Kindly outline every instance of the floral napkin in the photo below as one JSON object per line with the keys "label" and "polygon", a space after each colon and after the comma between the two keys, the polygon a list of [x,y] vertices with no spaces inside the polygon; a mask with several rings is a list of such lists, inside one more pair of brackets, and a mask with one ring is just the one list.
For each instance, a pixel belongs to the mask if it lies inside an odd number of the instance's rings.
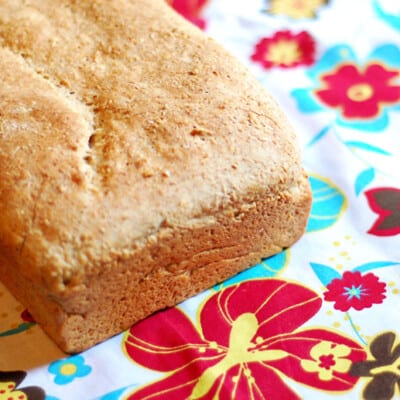
{"label": "floral napkin", "polygon": [[83,399],[113,400],[248,399],[353,399],[382,400],[399,398],[400,374],[400,1],[389,0],[171,0],[171,5],[186,18],[213,37],[245,64],[282,106],[298,134],[313,193],[313,204],[305,236],[292,247],[174,308],[161,312],[135,325],[129,330],[83,353],[70,356],[63,354],[50,342],[23,307],[16,302],[4,287],[0,287],[0,399],[58,400]]}

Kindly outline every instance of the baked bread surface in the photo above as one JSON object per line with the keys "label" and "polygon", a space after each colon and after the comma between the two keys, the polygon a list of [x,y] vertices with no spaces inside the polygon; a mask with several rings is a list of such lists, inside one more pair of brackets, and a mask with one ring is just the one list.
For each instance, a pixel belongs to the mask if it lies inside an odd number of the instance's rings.
{"label": "baked bread surface", "polygon": [[80,351],[124,329],[153,312],[176,303],[291,245],[303,233],[310,207],[311,195],[295,136],[285,117],[273,100],[237,61],[212,40],[178,16],[161,0],[6,0],[0,2],[0,226],[0,270],[4,281],[61,348],[69,352]]}

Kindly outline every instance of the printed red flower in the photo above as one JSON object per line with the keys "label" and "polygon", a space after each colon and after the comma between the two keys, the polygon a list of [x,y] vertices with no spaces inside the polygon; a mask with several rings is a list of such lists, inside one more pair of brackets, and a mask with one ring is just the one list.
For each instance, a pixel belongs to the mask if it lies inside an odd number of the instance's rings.
{"label": "printed red flower", "polygon": [[381,304],[385,298],[386,284],[379,281],[378,277],[371,273],[363,275],[358,271],[346,271],[343,275],[341,279],[336,278],[331,281],[327,286],[328,291],[323,294],[326,301],[335,301],[334,308],[345,312],[352,308],[356,310],[361,310],[366,308],[370,308],[373,304]]}
{"label": "printed red flower", "polygon": [[287,30],[277,32],[271,37],[267,37],[263,38],[256,44],[254,52],[251,57],[252,60],[261,64],[266,69],[276,66],[284,68],[291,68],[300,65],[309,65],[314,62],[315,52],[315,42],[311,35],[305,31],[295,34]]}
{"label": "printed red flower", "polygon": [[210,296],[200,309],[197,328],[183,312],[176,307],[162,312],[133,326],[124,338],[124,345],[127,355],[135,362],[145,367],[166,373],[161,379],[129,395],[129,400],[208,399],[251,399],[280,398],[288,400],[301,398],[289,386],[285,377],[309,386],[327,391],[347,391],[357,383],[357,378],[348,374],[351,365],[367,358],[364,350],[354,341],[330,330],[319,328],[301,329],[302,325],[318,312],[322,302],[316,293],[302,286],[282,280],[272,279],[250,280],[227,288]]}
{"label": "printed red flower", "polygon": [[400,86],[394,85],[392,81],[399,76],[399,71],[386,69],[383,65],[371,63],[363,71],[356,64],[350,64],[340,65],[337,70],[332,73],[325,74],[321,78],[325,85],[323,89],[318,89],[315,93],[319,100],[331,107],[339,109],[343,116],[350,119],[372,119],[377,117],[380,113],[383,105],[394,104],[400,101]]}
{"label": "printed red flower", "polygon": [[400,189],[389,187],[385,188],[377,188],[366,191],[365,195],[366,195],[369,206],[374,212],[378,214],[378,218],[368,232],[369,233],[378,236],[392,236],[400,234]]}
{"label": "printed red flower", "polygon": [[208,0],[169,0],[172,7],[179,13],[188,20],[202,29],[205,29],[206,24],[205,20],[201,16],[201,12]]}
{"label": "printed red flower", "polygon": [[32,316],[27,309],[25,309],[21,312],[20,316],[23,321],[30,323],[35,323],[35,321]]}

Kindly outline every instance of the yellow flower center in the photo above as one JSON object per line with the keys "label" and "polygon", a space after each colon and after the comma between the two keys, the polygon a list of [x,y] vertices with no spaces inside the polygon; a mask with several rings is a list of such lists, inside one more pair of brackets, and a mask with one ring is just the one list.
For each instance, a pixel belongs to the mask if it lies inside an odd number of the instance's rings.
{"label": "yellow flower center", "polygon": [[309,6],[309,2],[305,0],[293,0],[292,2],[292,6],[294,9],[301,10],[307,9]]}
{"label": "yellow flower center", "polygon": [[71,364],[64,364],[60,369],[60,371],[62,375],[72,375],[76,373],[77,369],[77,368],[74,364],[70,363]]}
{"label": "yellow flower center", "polygon": [[297,43],[294,41],[284,40],[280,40],[277,42],[271,44],[265,56],[266,60],[271,62],[275,64],[292,65],[293,64],[301,59],[301,53]]}
{"label": "yellow flower center", "polygon": [[281,14],[286,15],[293,18],[308,18],[313,17],[314,13],[319,7],[326,2],[323,0],[273,0],[270,8],[270,12],[274,14]]}
{"label": "yellow flower center", "polygon": [[[213,366],[205,370],[200,377],[191,394],[190,400],[199,399],[206,395],[220,376],[224,376],[230,369],[236,365],[242,365],[253,362],[264,362],[282,359],[288,355],[285,351],[279,350],[250,350],[254,346],[252,340],[259,328],[257,319],[255,315],[251,313],[244,313],[233,322],[230,334],[229,343],[229,347],[223,359]],[[249,384],[254,384],[254,377],[251,376],[251,372],[248,368],[244,368],[244,374],[248,380]],[[238,381],[239,377],[233,377],[233,382]]]}
{"label": "yellow flower center", "polygon": [[364,83],[358,83],[360,84],[355,84],[349,87],[347,91],[347,95],[352,101],[359,102],[365,101],[369,99],[373,96],[374,91],[371,85]]}

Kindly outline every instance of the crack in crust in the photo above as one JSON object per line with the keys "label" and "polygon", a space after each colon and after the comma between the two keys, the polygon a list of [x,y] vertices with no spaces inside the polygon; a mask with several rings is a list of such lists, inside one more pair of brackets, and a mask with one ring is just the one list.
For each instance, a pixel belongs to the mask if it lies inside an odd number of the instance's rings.
{"label": "crack in crust", "polygon": [[43,180],[42,182],[38,190],[38,191],[33,200],[33,207],[30,228],[23,234],[22,241],[19,251],[19,254],[22,255],[25,245],[26,242],[30,233],[33,229],[35,225],[37,214],[37,205],[42,195],[45,183]]}

